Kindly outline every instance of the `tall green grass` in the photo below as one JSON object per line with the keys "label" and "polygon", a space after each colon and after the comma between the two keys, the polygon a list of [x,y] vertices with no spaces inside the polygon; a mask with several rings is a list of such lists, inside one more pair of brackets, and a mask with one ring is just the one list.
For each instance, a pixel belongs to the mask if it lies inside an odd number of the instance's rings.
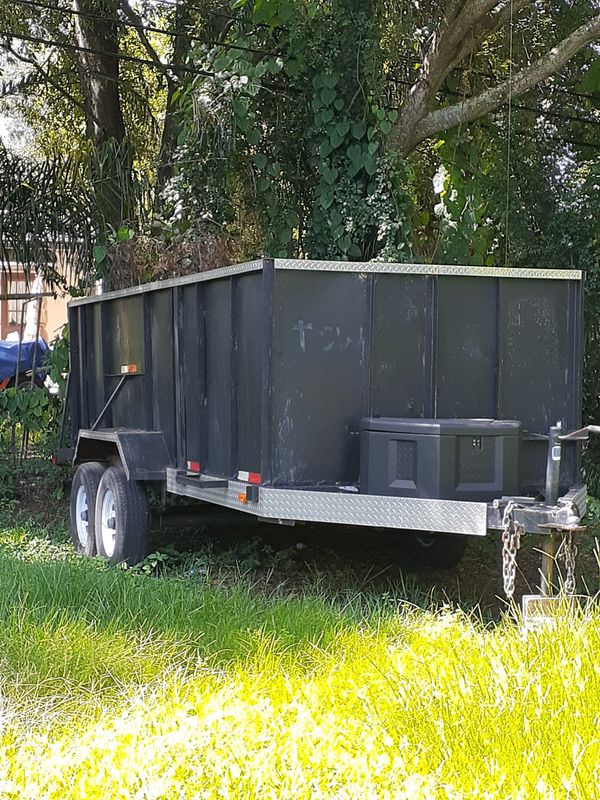
{"label": "tall green grass", "polygon": [[299,597],[265,596],[240,579],[223,587],[210,573],[199,579],[151,578],[106,568],[100,561],[75,559],[60,542],[49,541],[44,532],[5,527],[0,536],[0,798],[291,798],[520,799],[597,798],[600,793],[600,624],[593,610],[558,621],[557,627],[526,634],[510,619],[488,628],[473,615],[450,609],[421,610],[392,596],[362,595],[341,603],[318,589]]}

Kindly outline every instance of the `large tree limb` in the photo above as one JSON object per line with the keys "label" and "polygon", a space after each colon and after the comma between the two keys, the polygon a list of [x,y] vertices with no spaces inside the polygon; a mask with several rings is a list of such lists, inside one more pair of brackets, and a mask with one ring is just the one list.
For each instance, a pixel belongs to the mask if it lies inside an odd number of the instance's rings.
{"label": "large tree limb", "polygon": [[98,9],[97,0],[73,0],[73,9],[77,14],[74,19],[75,43],[78,48],[75,59],[79,74],[82,100],[85,111],[87,136],[96,147],[108,140],[113,139],[119,143],[124,141],[126,134],[119,92],[119,61],[118,38],[115,22],[118,0],[107,0],[104,9],[105,18],[95,19],[95,13]]}
{"label": "large tree limb", "polygon": [[483,16],[490,12],[502,2],[502,0],[469,0],[465,4],[460,12],[457,16],[455,25],[458,29],[458,38],[468,30]]}
{"label": "large tree limb", "polygon": [[487,14],[483,15],[480,19],[469,31],[458,48],[454,57],[447,65],[446,75],[471,55],[482,42],[496,32],[504,25],[510,21],[511,13],[514,19],[524,7],[530,4],[530,0],[511,0],[501,0],[501,2]]}
{"label": "large tree limb", "polygon": [[476,119],[499,107],[508,100],[509,96],[518,96],[555,73],[586,45],[600,37],[600,14],[581,26],[542,57],[517,73],[510,79],[473,97],[453,105],[431,111],[418,121],[406,119],[403,109],[398,125],[398,131],[401,149],[405,155],[412,151],[419,143],[436,133]]}
{"label": "large tree limb", "polygon": [[417,124],[428,112],[449,70],[449,66],[456,58],[456,54],[473,29],[480,21],[504,0],[463,0],[463,2],[452,2],[447,5],[435,33],[430,37],[423,55],[422,64],[418,78],[412,86],[405,102],[402,116],[404,121],[404,136],[409,140],[415,132]]}

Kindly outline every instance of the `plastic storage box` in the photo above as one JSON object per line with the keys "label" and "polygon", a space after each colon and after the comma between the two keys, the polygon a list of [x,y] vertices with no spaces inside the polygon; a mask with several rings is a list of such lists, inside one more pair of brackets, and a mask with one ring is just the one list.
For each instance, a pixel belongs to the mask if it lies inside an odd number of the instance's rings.
{"label": "plastic storage box", "polygon": [[361,421],[361,454],[360,491],[374,495],[390,495],[436,499],[471,500],[490,501],[503,495],[518,494],[519,476],[519,451],[521,422],[512,420],[461,419],[368,418]]}

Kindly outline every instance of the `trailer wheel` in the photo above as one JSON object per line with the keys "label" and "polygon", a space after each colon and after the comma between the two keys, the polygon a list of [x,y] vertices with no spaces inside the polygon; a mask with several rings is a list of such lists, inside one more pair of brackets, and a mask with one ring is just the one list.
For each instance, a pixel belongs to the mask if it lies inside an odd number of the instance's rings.
{"label": "trailer wheel", "polygon": [[150,516],[147,497],[144,488],[138,483],[128,480],[122,466],[114,466],[107,469],[101,479],[97,494],[95,510],[95,524],[97,552],[112,564],[125,563],[131,566],[140,562],[147,556],[150,524]]}
{"label": "trailer wheel", "polygon": [[445,569],[455,567],[461,560],[467,547],[468,539],[467,535],[427,532],[421,532],[411,535],[408,547],[410,556],[417,566]]}
{"label": "trailer wheel", "polygon": [[78,553],[85,556],[94,556],[96,552],[95,527],[95,502],[99,484],[106,467],[101,462],[88,462],[78,466],[73,479],[70,497],[70,533],[73,546]]}

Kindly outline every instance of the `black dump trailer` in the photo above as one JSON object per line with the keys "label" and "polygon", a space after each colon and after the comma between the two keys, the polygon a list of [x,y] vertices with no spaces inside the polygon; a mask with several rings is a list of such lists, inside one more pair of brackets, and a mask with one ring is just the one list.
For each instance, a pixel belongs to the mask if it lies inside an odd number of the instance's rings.
{"label": "black dump trailer", "polygon": [[79,466],[74,480],[71,513],[73,541],[82,553],[99,552],[116,562],[143,558],[150,524],[144,484],[161,485],[167,491],[280,523],[317,522],[411,531],[436,563],[457,561],[466,535],[484,536],[490,529],[538,533],[577,530],[586,504],[580,473],[580,430],[582,274],[576,270],[496,268],[266,259],[72,301],[69,307],[71,361],[72,461]]}

